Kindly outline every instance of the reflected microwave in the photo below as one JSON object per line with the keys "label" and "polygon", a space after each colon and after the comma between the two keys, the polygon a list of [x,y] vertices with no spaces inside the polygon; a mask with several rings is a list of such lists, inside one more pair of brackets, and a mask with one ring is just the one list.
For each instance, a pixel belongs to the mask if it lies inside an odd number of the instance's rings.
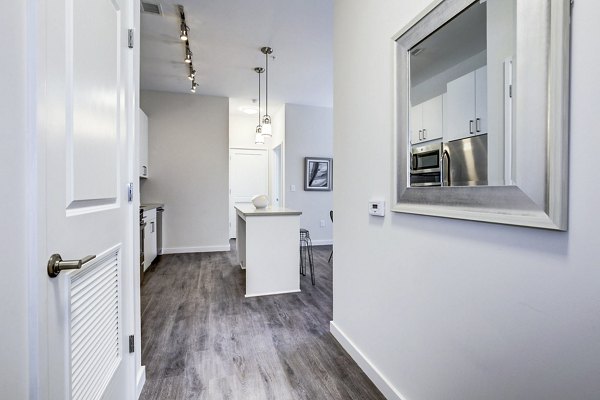
{"label": "reflected microwave", "polygon": [[410,161],[410,187],[429,186],[441,186],[441,159],[442,145],[439,141],[431,144],[413,146],[411,150]]}

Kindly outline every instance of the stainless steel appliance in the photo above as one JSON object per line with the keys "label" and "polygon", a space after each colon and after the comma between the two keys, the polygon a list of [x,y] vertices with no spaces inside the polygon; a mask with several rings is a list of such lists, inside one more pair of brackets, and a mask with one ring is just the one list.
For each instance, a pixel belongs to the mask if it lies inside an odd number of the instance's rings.
{"label": "stainless steel appliance", "polygon": [[157,207],[157,239],[157,255],[160,256],[162,255],[162,221],[164,209],[164,207]]}
{"label": "stainless steel appliance", "polygon": [[143,284],[144,276],[144,242],[145,236],[144,232],[146,224],[145,219],[144,213],[142,209],[141,208],[139,213],[140,217],[140,284]]}
{"label": "stainless steel appliance", "polygon": [[441,186],[441,157],[442,145],[438,140],[438,142],[422,145],[413,146],[411,151],[410,186],[414,187],[437,186]]}
{"label": "stainless steel appliance", "polygon": [[488,160],[487,133],[448,142],[443,144],[442,164],[443,174],[443,186],[467,186],[488,185]]}

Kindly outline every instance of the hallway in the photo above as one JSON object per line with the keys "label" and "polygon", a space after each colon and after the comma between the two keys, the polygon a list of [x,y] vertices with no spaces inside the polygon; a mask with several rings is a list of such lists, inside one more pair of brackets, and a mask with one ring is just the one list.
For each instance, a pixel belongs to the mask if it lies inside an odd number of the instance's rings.
{"label": "hallway", "polygon": [[329,323],[332,318],[332,267],[327,262],[331,248],[327,246],[315,247],[316,287],[311,287],[309,275],[300,278],[302,293],[252,298],[244,298],[245,274],[235,263],[235,252],[203,253],[166,255],[146,274],[142,294],[142,364],[146,366],[147,381],[140,398],[144,400],[165,399],[237,399],[241,400],[330,399],[384,399],[379,391],[329,333]]}

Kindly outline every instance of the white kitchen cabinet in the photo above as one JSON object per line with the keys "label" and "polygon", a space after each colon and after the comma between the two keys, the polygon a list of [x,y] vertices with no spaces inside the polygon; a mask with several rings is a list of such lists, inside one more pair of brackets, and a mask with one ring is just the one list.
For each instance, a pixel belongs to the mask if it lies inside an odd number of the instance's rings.
{"label": "white kitchen cabinet", "polygon": [[144,229],[144,271],[148,268],[157,256],[157,236],[156,213],[156,209],[144,211],[144,214],[146,225]]}
{"label": "white kitchen cabinet", "polygon": [[444,118],[445,123],[444,130],[444,142],[460,139],[473,135],[487,133],[487,68],[486,66],[462,76],[447,84],[447,90],[445,111]]}
{"label": "white kitchen cabinet", "polygon": [[146,179],[149,175],[148,166],[148,117],[140,108],[139,113],[140,130],[139,151],[139,176]]}
{"label": "white kitchen cabinet", "polygon": [[441,95],[411,107],[410,121],[411,127],[411,143],[414,144],[420,143],[442,138],[443,134],[443,98]]}

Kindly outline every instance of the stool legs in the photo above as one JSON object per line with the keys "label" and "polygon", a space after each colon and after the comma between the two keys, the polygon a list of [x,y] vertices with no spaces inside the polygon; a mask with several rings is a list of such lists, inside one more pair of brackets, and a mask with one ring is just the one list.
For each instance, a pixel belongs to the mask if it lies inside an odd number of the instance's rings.
{"label": "stool legs", "polygon": [[309,235],[303,235],[300,239],[300,274],[306,277],[306,264],[308,263],[310,269],[311,277],[311,282],[314,287],[315,283],[314,267],[312,247],[312,242]]}

